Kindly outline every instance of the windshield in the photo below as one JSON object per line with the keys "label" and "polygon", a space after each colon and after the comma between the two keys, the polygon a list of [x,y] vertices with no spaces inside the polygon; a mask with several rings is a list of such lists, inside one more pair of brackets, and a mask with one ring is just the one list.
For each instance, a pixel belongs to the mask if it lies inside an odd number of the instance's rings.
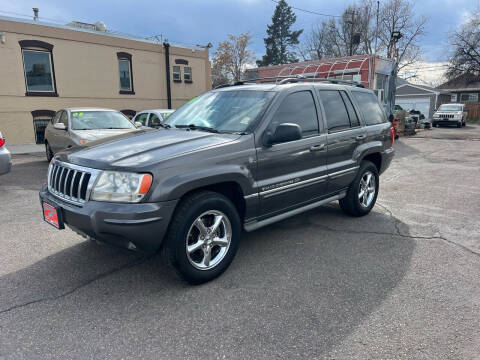
{"label": "windshield", "polygon": [[80,111],[71,113],[72,125],[72,130],[82,130],[105,129],[131,129],[135,128],[132,122],[120,112],[112,111]]}
{"label": "windshield", "polygon": [[462,111],[462,107],[459,105],[441,105],[438,110],[441,111]]}
{"label": "windshield", "polygon": [[172,127],[184,125],[192,125],[202,127],[207,127],[222,132],[244,132],[257,118],[275,94],[274,92],[247,90],[210,92],[191,100],[176,111],[167,119],[166,123]]}

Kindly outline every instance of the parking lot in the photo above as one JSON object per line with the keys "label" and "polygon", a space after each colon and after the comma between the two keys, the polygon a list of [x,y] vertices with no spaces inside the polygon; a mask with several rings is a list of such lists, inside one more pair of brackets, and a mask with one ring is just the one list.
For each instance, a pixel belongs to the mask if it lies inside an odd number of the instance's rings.
{"label": "parking lot", "polygon": [[194,288],[172,276],[159,257],[145,258],[137,254],[87,241],[69,230],[59,231],[43,222],[37,192],[46,179],[47,164],[44,153],[15,155],[12,172],[0,178],[0,334],[0,359],[51,358],[126,358],[259,359],[264,358],[391,359],[475,359],[480,355],[480,183],[480,126],[468,125],[463,129],[445,128],[426,130],[410,138],[403,138],[396,143],[396,158],[381,180],[379,200],[371,214],[360,219],[344,216],[336,202],[245,235],[237,257],[225,274],[212,282]]}

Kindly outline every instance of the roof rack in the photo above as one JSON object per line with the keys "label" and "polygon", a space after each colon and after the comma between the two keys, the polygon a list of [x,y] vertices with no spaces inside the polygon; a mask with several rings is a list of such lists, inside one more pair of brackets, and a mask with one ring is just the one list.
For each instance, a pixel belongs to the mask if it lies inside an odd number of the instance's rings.
{"label": "roof rack", "polygon": [[[354,86],[364,88],[364,85],[358,82],[333,78],[317,78],[307,77],[300,75],[293,76],[287,76],[265,77],[261,78],[249,79],[246,81],[237,81],[232,84],[222,84],[215,87],[214,89],[218,89],[226,87],[251,84],[256,84],[257,81],[263,81],[263,83],[274,83],[280,85],[291,83],[306,82],[326,82],[334,84],[342,84]],[[275,80],[273,81],[267,81],[265,80]]]}
{"label": "roof rack", "polygon": [[[271,80],[275,80],[275,83],[280,85],[283,84],[302,82],[309,82],[307,81],[316,82],[326,82],[334,84],[342,84],[354,86],[364,88],[364,85],[358,82],[354,81],[340,79],[334,78],[319,78],[307,77],[300,75],[293,76],[286,76],[268,77],[262,78],[250,79],[248,80],[254,82],[258,81]],[[279,81],[277,80],[282,79]]]}

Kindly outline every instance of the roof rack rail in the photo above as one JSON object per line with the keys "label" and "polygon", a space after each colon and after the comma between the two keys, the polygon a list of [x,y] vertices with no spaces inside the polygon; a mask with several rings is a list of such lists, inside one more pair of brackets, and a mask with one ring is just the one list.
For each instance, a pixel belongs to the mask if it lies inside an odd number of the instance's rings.
{"label": "roof rack rail", "polygon": [[249,82],[263,81],[265,83],[269,83],[265,80],[275,80],[273,82],[280,85],[284,84],[301,82],[306,81],[317,82],[327,82],[335,84],[342,84],[354,86],[364,88],[364,85],[358,82],[354,81],[332,78],[320,78],[306,77],[299,74],[294,76],[279,76],[258,78],[252,79],[248,79]]}

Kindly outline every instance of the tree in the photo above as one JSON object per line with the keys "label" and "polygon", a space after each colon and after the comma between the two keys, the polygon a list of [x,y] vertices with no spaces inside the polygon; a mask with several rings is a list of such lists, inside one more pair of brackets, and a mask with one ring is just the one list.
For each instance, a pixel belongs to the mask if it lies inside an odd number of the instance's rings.
{"label": "tree", "polygon": [[251,37],[250,33],[245,33],[237,36],[230,34],[228,35],[229,39],[220,43],[213,54],[212,65],[212,69],[213,87],[233,81],[240,81],[244,70],[247,64],[254,61],[254,57],[252,52],[247,48],[251,43]]}
{"label": "tree", "polygon": [[476,12],[471,17],[461,28],[460,30],[455,32],[451,38],[451,44],[453,47],[453,52],[450,61],[446,76],[450,79],[463,74],[470,74],[480,76],[480,12]]}
{"label": "tree", "polygon": [[285,0],[279,0],[272,17],[272,24],[267,26],[267,36],[264,40],[266,49],[266,53],[262,58],[262,60],[257,61],[257,65],[263,66],[283,64],[297,62],[298,60],[292,48],[299,44],[299,40],[298,39],[303,30],[290,30],[291,26],[296,22],[296,16],[295,14]]}
{"label": "tree", "polygon": [[[421,59],[421,54],[419,42],[424,34],[425,26],[427,19],[423,16],[416,16],[412,4],[409,0],[388,0],[382,3],[379,14],[378,31],[376,21],[376,2],[369,0],[362,1],[345,9],[342,17],[324,21],[309,34],[301,52],[305,60],[312,59],[320,59],[324,57],[340,57],[347,56],[350,52],[350,44],[353,43],[352,54],[375,54],[375,44],[377,36],[379,41],[376,53],[389,58],[396,58],[399,64],[399,69],[410,66]],[[391,41],[393,31],[400,31],[403,36],[397,43]],[[351,38],[356,34],[361,35],[358,44]]]}
{"label": "tree", "polygon": [[362,2],[350,6],[345,9],[341,17],[336,19],[332,18],[313,28],[310,34],[308,34],[300,52],[305,60],[314,59],[320,59],[326,57],[340,57],[358,54],[368,54],[373,53],[373,44],[375,36],[375,9],[373,4],[373,0],[363,0]]}
{"label": "tree", "polygon": [[[411,3],[407,0],[389,0],[381,7],[378,36],[381,41],[381,46],[386,54],[387,58],[396,58],[398,63],[398,69],[400,70],[413,64],[421,60],[421,49],[419,45],[419,40],[425,35],[425,26],[428,19],[424,16],[416,16]],[[398,31],[404,36],[396,43],[391,41],[393,31]]]}

